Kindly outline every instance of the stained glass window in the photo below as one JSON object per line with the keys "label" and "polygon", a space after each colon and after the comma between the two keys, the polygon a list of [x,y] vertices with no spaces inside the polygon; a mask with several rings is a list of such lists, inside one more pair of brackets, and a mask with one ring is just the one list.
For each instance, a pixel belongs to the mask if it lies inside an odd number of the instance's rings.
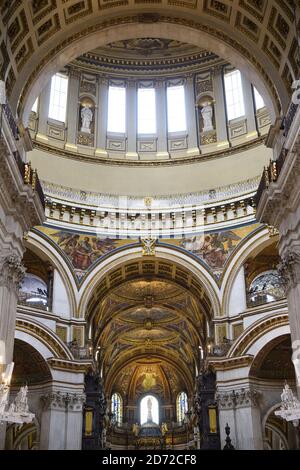
{"label": "stained glass window", "polygon": [[185,414],[188,410],[188,403],[187,394],[184,392],[180,392],[177,397],[176,408],[177,406],[177,421],[182,424],[185,418]]}
{"label": "stained glass window", "polygon": [[119,425],[121,425],[122,421],[122,399],[119,393],[114,393],[111,398],[111,411],[114,415],[114,419],[116,424]]}

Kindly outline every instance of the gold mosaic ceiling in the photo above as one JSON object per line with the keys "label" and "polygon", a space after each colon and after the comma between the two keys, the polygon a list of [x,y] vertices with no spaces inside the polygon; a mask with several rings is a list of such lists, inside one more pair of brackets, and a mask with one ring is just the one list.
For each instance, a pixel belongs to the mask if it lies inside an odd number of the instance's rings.
{"label": "gold mosaic ceiling", "polygon": [[[281,99],[284,108],[291,93],[291,82],[298,77],[297,50],[294,3],[300,8],[300,1],[282,0],[241,0],[233,2],[229,0],[81,0],[2,0],[0,7],[0,73],[6,80],[8,93],[13,108],[19,102],[18,110],[21,118],[26,104],[26,113],[30,110],[35,97],[39,94],[43,85],[55,71],[81,55],[105,43],[132,39],[133,31],[139,29],[138,37],[151,37],[158,37],[157,31],[160,30],[165,38],[182,41],[193,31],[205,35],[205,42],[212,43],[206,47],[235,65],[239,66],[244,73],[251,72],[251,80],[257,85],[255,75],[267,88],[275,106],[279,112]],[[156,35],[150,33],[156,27]],[[117,33],[118,28],[123,30],[122,34]],[[128,25],[132,26],[129,34]]]}
{"label": "gold mosaic ceiling", "polygon": [[[142,275],[137,279],[126,281],[118,287],[113,289],[93,303],[95,312],[89,314],[93,318],[92,322],[96,348],[100,348],[101,362],[103,363],[107,390],[115,388],[117,383],[124,388],[123,382],[120,378],[126,369],[130,369],[132,373],[140,368],[150,367],[154,368],[151,373],[162,378],[162,382],[166,384],[166,370],[170,371],[175,367],[180,385],[184,383],[186,388],[191,387],[199,353],[199,345],[205,345],[206,324],[204,315],[195,295],[179,285],[169,281],[160,279],[153,275],[145,279]],[[144,374],[140,371],[139,376]]]}

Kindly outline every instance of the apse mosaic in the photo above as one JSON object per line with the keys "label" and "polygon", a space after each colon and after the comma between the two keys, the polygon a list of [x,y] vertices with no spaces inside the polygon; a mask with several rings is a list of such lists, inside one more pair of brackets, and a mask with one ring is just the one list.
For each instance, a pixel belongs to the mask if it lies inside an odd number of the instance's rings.
{"label": "apse mosaic", "polygon": [[[86,233],[77,233],[53,228],[46,226],[40,226],[36,230],[40,232],[48,239],[59,247],[70,262],[78,282],[81,282],[84,277],[101,258],[114,251],[122,248],[131,244],[139,244],[140,240],[125,238],[112,239],[94,234]],[[252,232],[262,226],[257,223],[218,232],[207,232],[200,234],[186,235],[181,238],[160,238],[157,243],[172,245],[180,249],[191,253],[205,263],[212,273],[218,278],[222,275],[227,261],[230,256],[238,245]]]}

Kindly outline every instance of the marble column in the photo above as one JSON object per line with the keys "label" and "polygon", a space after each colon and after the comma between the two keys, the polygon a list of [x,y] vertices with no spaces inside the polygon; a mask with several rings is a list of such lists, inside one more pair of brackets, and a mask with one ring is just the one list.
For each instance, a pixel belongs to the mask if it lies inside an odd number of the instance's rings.
{"label": "marble column", "polygon": [[108,113],[108,92],[109,86],[107,78],[99,77],[98,104],[98,118],[96,122],[97,123],[96,136],[96,149],[95,154],[103,157],[107,157],[106,144],[107,125]]}
{"label": "marble column", "polygon": [[251,83],[245,75],[241,74],[242,87],[243,91],[245,111],[245,115],[247,120],[247,138],[256,138],[258,134],[257,133],[256,123],[255,119],[254,106],[252,87]]}
{"label": "marble column", "polygon": [[16,314],[19,287],[25,273],[25,269],[21,262],[19,255],[10,254],[8,255],[1,256],[0,261],[0,341],[4,341],[5,347],[5,364],[12,362],[13,356],[13,350]]}
{"label": "marble column", "polygon": [[156,101],[157,130],[157,156],[160,157],[168,158],[169,155],[167,151],[168,146],[167,143],[167,102],[165,80],[160,80],[155,83]]}
{"label": "marble column", "polygon": [[288,249],[285,253],[281,255],[282,260],[278,267],[278,270],[285,282],[285,287],[288,304],[289,321],[291,332],[291,338],[293,350],[293,355],[292,359],[294,363],[297,382],[297,391],[299,399],[300,397],[300,317],[299,313],[300,297],[300,246],[293,249]]}
{"label": "marble column", "polygon": [[242,450],[263,450],[263,444],[261,418],[261,412],[258,404],[259,398],[259,393],[252,386],[217,393],[216,397],[218,402],[219,418],[221,441],[221,447],[224,447],[226,437],[225,430],[227,422],[232,430],[230,436],[235,449]]}
{"label": "marble column", "polygon": [[188,138],[188,147],[187,154],[191,156],[199,154],[199,150],[198,146],[197,135],[198,130],[197,128],[195,100],[194,85],[194,76],[190,76],[186,78],[185,89],[186,114]]}
{"label": "marble column", "polygon": [[41,397],[44,407],[41,420],[40,450],[80,450],[82,441],[82,410],[85,397],[82,393],[77,394],[72,392],[55,391],[47,394]]}
{"label": "marble column", "polygon": [[127,147],[126,158],[138,158],[137,147],[137,92],[136,83],[134,80],[130,80],[127,82],[126,97],[126,115],[127,137]]}
{"label": "marble column", "polygon": [[[4,357],[2,358],[3,364],[0,364],[0,372],[1,374],[7,364],[11,363],[13,359],[13,352],[17,304],[19,286],[25,274],[25,269],[22,264],[20,256],[13,254],[9,254],[0,256],[0,340],[2,345],[1,352]],[[2,425],[0,428],[0,449],[4,449],[6,425]]]}
{"label": "marble column", "polygon": [[65,145],[66,149],[73,151],[77,149],[76,142],[77,131],[78,111],[79,85],[80,87],[80,73],[74,72],[76,71],[71,71],[69,77],[68,84],[68,88],[67,125],[67,141]]}
{"label": "marble column", "polygon": [[51,89],[51,80],[50,80],[42,91],[39,97],[39,113],[38,132],[36,136],[36,140],[48,141],[47,132],[47,125],[49,110],[50,97]]}

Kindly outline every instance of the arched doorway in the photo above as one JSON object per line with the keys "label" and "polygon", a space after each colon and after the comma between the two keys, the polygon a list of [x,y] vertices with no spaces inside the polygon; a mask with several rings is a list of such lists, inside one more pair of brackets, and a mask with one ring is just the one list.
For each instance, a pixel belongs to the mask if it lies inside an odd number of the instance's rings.
{"label": "arched doorway", "polygon": [[[197,426],[197,418],[194,412],[190,412],[189,420],[185,420],[185,414],[188,410],[188,403],[193,403],[196,379],[204,357],[207,353],[208,337],[213,333],[210,327],[213,309],[209,291],[186,269],[177,256],[177,265],[166,259],[156,258],[137,258],[125,261],[110,271],[96,283],[87,302],[86,314],[89,324],[89,334],[92,347],[97,353],[97,359],[107,401],[112,414],[111,422],[106,431],[106,443],[113,448],[130,448],[135,445],[135,433],[138,427],[143,439],[148,438],[152,431],[155,435],[155,442],[164,442],[165,446],[176,446],[183,449],[188,445],[194,445],[194,439],[192,422]],[[178,414],[178,397],[184,393],[185,401]],[[121,410],[122,416],[114,411]],[[120,402],[123,406],[114,406]]]}
{"label": "arched doorway", "polygon": [[42,405],[40,402],[40,394],[43,389],[51,384],[52,380],[51,372],[47,363],[40,353],[31,345],[19,339],[15,339],[13,361],[15,365],[12,377],[11,385],[10,400],[12,401],[19,390],[21,386],[28,385],[28,398],[29,410],[35,414],[35,418],[33,422],[21,425],[15,424],[8,424],[6,432],[6,448],[16,450],[35,450],[39,449],[40,441],[40,426],[42,411]]}
{"label": "arched doorway", "polygon": [[262,421],[262,428],[264,448],[270,450],[286,450],[299,448],[299,430],[293,426],[293,422],[288,422],[275,414],[275,411],[279,409],[281,405],[281,394],[285,381],[294,389],[296,383],[294,366],[291,359],[293,353],[290,335],[287,334],[276,337],[265,345],[254,360],[250,372],[251,379],[254,379],[263,397],[264,417]]}

